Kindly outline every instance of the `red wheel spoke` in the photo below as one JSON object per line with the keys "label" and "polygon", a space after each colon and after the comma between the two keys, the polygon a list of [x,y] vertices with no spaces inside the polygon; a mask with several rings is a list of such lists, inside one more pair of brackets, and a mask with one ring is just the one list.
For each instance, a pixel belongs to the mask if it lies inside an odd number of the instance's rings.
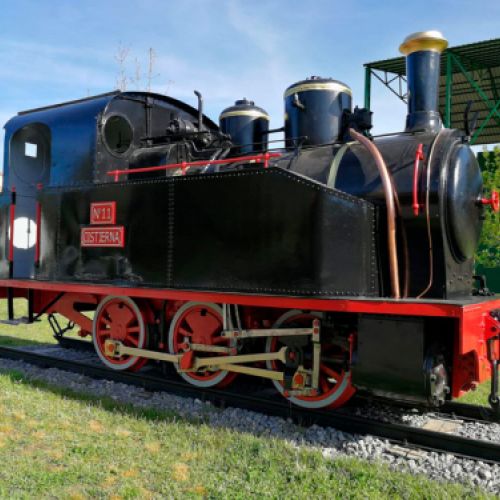
{"label": "red wheel spoke", "polygon": [[111,326],[112,323],[110,319],[103,317],[101,317],[101,322],[106,324],[107,326]]}
{"label": "red wheel spoke", "polygon": [[322,363],[321,362],[320,367],[321,372],[326,373],[329,377],[334,378],[337,382],[341,377],[341,375],[330,368],[326,365]]}
{"label": "red wheel spoke", "polygon": [[130,317],[125,322],[126,327],[129,328],[131,325],[136,324],[137,324],[137,319],[135,315],[134,316],[132,311],[130,311]]}
{"label": "red wheel spoke", "polygon": [[326,379],[322,377],[320,377],[320,386],[323,393],[328,393],[331,388],[328,383]]}
{"label": "red wheel spoke", "polygon": [[135,347],[138,347],[139,343],[139,339],[136,339],[132,337],[128,337],[126,341],[126,344],[131,344]]}
{"label": "red wheel spoke", "polygon": [[178,332],[182,334],[184,336],[191,336],[193,335],[192,331],[188,331],[186,328],[180,327],[179,326]]}
{"label": "red wheel spoke", "polygon": [[283,364],[282,362],[278,360],[274,360],[272,363],[273,365],[273,369],[278,370],[282,370],[283,368]]}
{"label": "red wheel spoke", "polygon": [[201,316],[200,311],[194,311],[189,314],[187,314],[184,320],[185,323],[192,333],[198,330],[203,330],[205,327],[204,322],[205,316]]}
{"label": "red wheel spoke", "polygon": [[221,323],[219,319],[208,312],[204,315],[201,314],[201,311],[197,311],[196,313],[188,314],[185,319],[186,322],[193,333],[197,331],[202,331],[206,337],[213,337],[221,328]]}

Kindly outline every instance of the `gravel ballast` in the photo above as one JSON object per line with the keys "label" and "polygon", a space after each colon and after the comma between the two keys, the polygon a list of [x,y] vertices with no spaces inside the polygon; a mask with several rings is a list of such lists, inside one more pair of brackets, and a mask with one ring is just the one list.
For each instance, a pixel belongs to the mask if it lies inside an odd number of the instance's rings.
{"label": "gravel ballast", "polygon": [[[326,459],[349,456],[367,460],[385,462],[394,470],[422,474],[431,479],[473,484],[493,493],[500,494],[500,466],[450,455],[397,446],[385,440],[370,436],[355,435],[339,431],[333,428],[314,425],[307,428],[298,427],[290,420],[241,409],[233,408],[220,409],[207,402],[194,398],[176,396],[165,392],[149,392],[139,387],[103,380],[96,380],[86,376],[53,368],[45,369],[20,361],[0,359],[0,371],[18,370],[27,378],[44,382],[54,386],[98,397],[108,397],[119,403],[129,404],[141,408],[151,408],[166,412],[171,411],[182,417],[201,420],[212,426],[225,428],[244,433],[283,439],[295,447],[303,447],[320,450]],[[429,415],[406,410],[400,411],[384,405],[368,405],[368,410],[363,408],[363,416],[391,422],[405,423],[420,427],[429,419]],[[500,442],[500,425],[468,422],[460,422],[456,433],[465,437]],[[66,352],[66,359],[73,357]]]}

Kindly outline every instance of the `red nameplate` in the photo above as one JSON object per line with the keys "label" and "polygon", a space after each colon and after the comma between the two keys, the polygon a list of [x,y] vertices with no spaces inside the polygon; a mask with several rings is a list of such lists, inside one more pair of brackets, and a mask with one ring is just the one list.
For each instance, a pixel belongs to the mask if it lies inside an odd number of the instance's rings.
{"label": "red nameplate", "polygon": [[123,226],[116,226],[114,227],[86,227],[81,229],[81,247],[110,247],[123,248],[125,245],[125,230]]}
{"label": "red nameplate", "polygon": [[111,225],[116,223],[116,202],[112,201],[113,202],[101,202],[91,203],[90,208],[90,224],[95,225],[104,224],[108,225],[109,224]]}

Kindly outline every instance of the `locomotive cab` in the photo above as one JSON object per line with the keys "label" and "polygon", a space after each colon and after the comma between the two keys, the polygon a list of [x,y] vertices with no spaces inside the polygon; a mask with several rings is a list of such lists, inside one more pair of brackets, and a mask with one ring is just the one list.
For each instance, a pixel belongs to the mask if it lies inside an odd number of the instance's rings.
{"label": "locomotive cab", "polygon": [[12,258],[17,262],[13,274],[13,278],[34,278],[35,247],[38,231],[36,220],[36,202],[37,190],[43,185],[48,183],[51,175],[51,131],[44,123],[31,123],[17,130],[11,137],[9,151],[9,162],[4,165],[10,165],[10,172],[4,172],[5,187],[16,197],[17,215],[10,229],[13,233],[13,253]]}
{"label": "locomotive cab", "polygon": [[[36,265],[39,249],[38,240],[46,236],[41,233],[38,197],[44,189],[89,185],[112,182],[113,178],[108,173],[113,169],[126,170],[132,167],[151,166],[189,159],[186,147],[177,146],[178,141],[161,148],[160,152],[151,147],[147,148],[147,155],[141,155],[144,146],[150,145],[157,137],[165,137],[171,123],[196,123],[199,111],[186,104],[169,97],[138,92],[114,92],[80,100],[22,112],[5,124],[4,191],[1,196],[1,229],[12,243],[0,257],[0,274],[5,277],[32,279],[36,277]],[[203,126],[206,131],[216,132],[219,128],[204,115]],[[14,220],[9,224],[13,203],[15,207]]]}

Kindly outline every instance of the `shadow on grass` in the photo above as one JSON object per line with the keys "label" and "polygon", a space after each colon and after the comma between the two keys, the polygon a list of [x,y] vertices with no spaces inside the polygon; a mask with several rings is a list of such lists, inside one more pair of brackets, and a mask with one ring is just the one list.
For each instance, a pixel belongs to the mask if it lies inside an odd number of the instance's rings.
{"label": "shadow on grass", "polygon": [[199,418],[190,418],[180,415],[173,411],[150,408],[144,408],[121,402],[114,401],[111,397],[94,395],[66,388],[59,387],[43,381],[30,378],[23,373],[17,370],[0,370],[0,375],[7,376],[14,384],[21,384],[51,393],[58,396],[108,411],[151,421],[182,421],[193,424],[199,424],[203,423],[203,419]]}
{"label": "shadow on grass", "polygon": [[48,346],[55,345],[45,341],[41,341],[29,339],[24,339],[21,337],[16,336],[0,335],[0,346],[10,347],[35,346]]}
{"label": "shadow on grass", "polygon": [[[108,411],[144,419],[150,421],[156,421],[160,420],[166,422],[179,421],[195,425],[206,424],[210,425],[207,418],[202,417],[191,417],[180,414],[173,410],[165,410],[148,407],[141,407],[136,405],[114,400],[108,396],[102,396],[91,394],[85,392],[62,387],[40,380],[33,379],[21,372],[16,370],[0,370],[0,373],[8,377],[15,383],[19,383],[48,392],[65,398]],[[406,422],[403,414],[393,420],[396,422],[403,423]],[[187,394],[184,398],[191,399]],[[181,394],[175,397],[183,397]],[[480,402],[475,404],[482,406]]]}

